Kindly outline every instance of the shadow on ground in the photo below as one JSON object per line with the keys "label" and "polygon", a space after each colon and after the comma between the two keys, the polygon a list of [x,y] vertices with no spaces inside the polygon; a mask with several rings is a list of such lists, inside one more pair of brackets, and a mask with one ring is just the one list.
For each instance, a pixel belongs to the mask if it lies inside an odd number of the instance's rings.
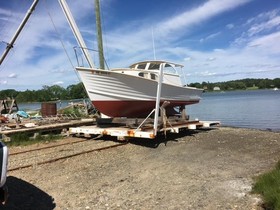
{"label": "shadow on ground", "polygon": [[8,176],[7,179],[6,184],[8,188],[9,195],[8,200],[5,206],[0,206],[0,209],[11,210],[49,210],[55,209],[56,204],[54,203],[54,199],[49,195],[35,186],[21,179],[12,176]]}
{"label": "shadow on ground", "polygon": [[137,138],[131,139],[130,138],[129,143],[141,146],[152,148],[156,148],[161,144],[165,144],[167,147],[168,142],[175,141],[173,142],[177,142],[180,138],[187,136],[196,136],[194,135],[200,131],[192,130],[187,130],[179,133],[168,133],[166,136],[164,135],[157,136],[155,139],[145,139]]}

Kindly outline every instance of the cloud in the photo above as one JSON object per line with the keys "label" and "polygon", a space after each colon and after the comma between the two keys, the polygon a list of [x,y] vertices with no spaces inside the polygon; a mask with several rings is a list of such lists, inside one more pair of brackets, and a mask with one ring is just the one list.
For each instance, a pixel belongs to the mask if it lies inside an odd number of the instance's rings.
{"label": "cloud", "polygon": [[6,80],[0,80],[0,84],[4,85],[8,83]]}
{"label": "cloud", "polygon": [[280,40],[280,31],[278,32],[272,33],[268,35],[267,35],[254,39],[248,43],[248,47],[253,47],[258,48],[259,53],[261,54],[265,54],[269,55],[278,54],[280,53],[280,42],[279,42],[275,40]]}
{"label": "cloud", "polygon": [[173,33],[175,29],[176,30],[195,25],[204,21],[208,20],[208,19],[217,15],[233,9],[237,7],[247,3],[251,1],[252,0],[222,0],[224,1],[216,0],[211,0],[213,1],[208,1],[202,5],[194,9],[187,11],[168,20],[163,23],[161,23],[158,27],[162,32],[167,33]]}
{"label": "cloud", "polygon": [[[232,45],[241,46],[250,42],[253,42],[254,39],[258,39],[264,36],[269,36],[276,31],[279,31],[280,25],[280,10],[274,10],[266,12],[260,14],[255,17],[248,19],[244,25],[243,24],[244,31],[241,36],[235,39]],[[249,46],[253,46],[252,44]]]}
{"label": "cloud", "polygon": [[53,85],[61,85],[65,83],[62,81],[56,81],[58,82],[54,82]]}
{"label": "cloud", "polygon": [[208,60],[206,61],[213,61],[217,59],[215,57],[211,57],[206,59]]}
{"label": "cloud", "polygon": [[222,33],[220,32],[216,32],[218,33],[211,34],[208,36],[204,38],[200,39],[201,44],[202,43],[210,39],[212,39],[220,35]]}
{"label": "cloud", "polygon": [[12,74],[8,75],[8,78],[17,78],[18,76],[18,75],[14,73],[10,73]]}
{"label": "cloud", "polygon": [[227,24],[226,27],[227,29],[231,29],[234,28],[234,24],[230,23],[231,24]]}
{"label": "cloud", "polygon": [[273,18],[261,23],[255,24],[248,30],[248,35],[249,37],[254,36],[262,32],[268,31],[276,27],[280,26],[280,16],[276,16],[278,17],[273,17]]}
{"label": "cloud", "polygon": [[185,59],[184,57],[184,61],[190,61],[194,59],[190,57],[186,57]]}

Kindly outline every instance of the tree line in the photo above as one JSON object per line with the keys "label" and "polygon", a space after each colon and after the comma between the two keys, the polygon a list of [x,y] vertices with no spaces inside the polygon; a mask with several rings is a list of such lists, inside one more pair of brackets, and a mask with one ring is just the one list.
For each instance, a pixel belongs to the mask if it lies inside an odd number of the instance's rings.
{"label": "tree line", "polygon": [[[66,89],[58,85],[48,86],[43,86],[43,88],[39,90],[31,90],[19,91],[12,89],[0,90],[0,99],[12,98],[17,100],[17,102],[43,102],[61,100],[68,100],[86,98],[88,97],[86,93],[85,89],[82,83],[77,84],[68,86]],[[221,82],[209,83],[211,82],[193,83],[189,84],[190,87],[202,88],[208,91],[213,91],[215,87],[219,87],[220,90],[236,90],[255,89],[259,89],[280,88],[280,77],[275,79],[246,79]]]}
{"label": "tree line", "polygon": [[43,86],[43,88],[39,90],[31,90],[19,91],[12,89],[1,90],[0,93],[0,99],[8,99],[6,98],[16,99],[17,102],[43,102],[61,100],[66,100],[77,99],[86,98],[88,97],[82,83],[79,83],[75,85],[71,85],[66,88],[64,88],[58,85],[48,86]]}
{"label": "tree line", "polygon": [[216,87],[221,90],[225,91],[230,90],[237,90],[256,89],[263,89],[280,88],[280,78],[270,79],[254,79],[246,78],[248,79],[235,80],[223,82],[219,82],[209,83],[211,82],[193,83],[189,84],[189,86],[204,89],[208,91],[213,91],[215,87]]}

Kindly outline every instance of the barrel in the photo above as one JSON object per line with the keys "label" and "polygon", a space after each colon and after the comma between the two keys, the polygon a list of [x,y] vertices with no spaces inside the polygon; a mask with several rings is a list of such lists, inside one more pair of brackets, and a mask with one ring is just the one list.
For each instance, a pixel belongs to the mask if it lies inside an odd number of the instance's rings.
{"label": "barrel", "polygon": [[47,102],[49,103],[42,103],[41,106],[41,111],[42,117],[52,116],[56,116],[57,114],[57,107],[56,103],[51,103]]}

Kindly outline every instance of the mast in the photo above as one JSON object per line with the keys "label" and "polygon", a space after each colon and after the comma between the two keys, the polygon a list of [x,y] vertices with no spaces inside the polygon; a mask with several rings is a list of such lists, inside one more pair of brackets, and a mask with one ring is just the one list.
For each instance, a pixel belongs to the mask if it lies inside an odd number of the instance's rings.
{"label": "mast", "polygon": [[7,43],[7,45],[6,49],[2,55],[0,61],[0,66],[8,54],[11,49],[12,49],[17,38],[25,25],[32,13],[35,9],[36,6],[39,1],[40,0],[34,0],[33,3],[27,12],[23,20],[17,30],[13,37],[9,43]]}
{"label": "mast", "polygon": [[95,7],[96,19],[97,35],[98,48],[99,56],[99,61],[100,69],[105,69],[104,57],[103,48],[102,31],[101,25],[100,10],[100,4],[99,0],[95,0]]}
{"label": "mast", "polygon": [[69,8],[65,0],[59,0],[59,2],[65,15],[77,41],[88,63],[91,68],[94,68],[94,64],[93,60],[92,60],[87,47],[77,26]]}

